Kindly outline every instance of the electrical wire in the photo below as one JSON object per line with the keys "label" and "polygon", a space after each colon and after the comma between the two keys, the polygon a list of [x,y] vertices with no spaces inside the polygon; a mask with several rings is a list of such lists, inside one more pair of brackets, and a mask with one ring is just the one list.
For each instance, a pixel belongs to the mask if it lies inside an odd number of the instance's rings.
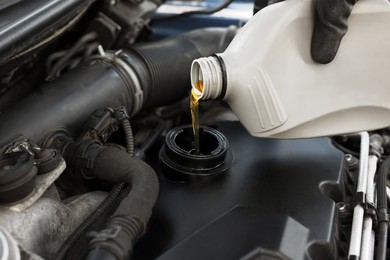
{"label": "electrical wire", "polygon": [[53,259],[59,259],[57,260],[65,259],[69,249],[73,247],[76,243],[89,229],[93,225],[110,209],[114,202],[118,197],[124,186],[124,183],[120,183],[115,185],[107,196],[99,206],[86,218],[83,222],[66,240],[62,245],[58,251]]}
{"label": "electrical wire", "polygon": [[333,139],[332,140],[332,145],[339,150],[346,154],[349,154],[355,157],[359,157],[359,153],[348,148],[339,143],[337,140]]}
{"label": "electrical wire", "polygon": [[152,19],[154,20],[168,20],[182,18],[194,15],[209,15],[217,12],[222,10],[230,5],[234,0],[227,0],[220,5],[210,9],[205,9],[190,11],[178,14],[166,16],[156,17]]}
{"label": "electrical wire", "polygon": [[124,118],[122,121],[122,125],[125,133],[126,141],[126,148],[128,153],[132,156],[134,156],[134,139],[132,129],[130,122],[131,121],[127,118]]}

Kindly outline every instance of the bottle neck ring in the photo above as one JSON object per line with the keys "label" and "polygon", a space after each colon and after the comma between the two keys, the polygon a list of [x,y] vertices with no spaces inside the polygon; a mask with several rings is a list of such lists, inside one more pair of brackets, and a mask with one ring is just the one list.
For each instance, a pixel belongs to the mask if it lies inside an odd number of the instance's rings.
{"label": "bottle neck ring", "polygon": [[[191,68],[191,83],[195,93],[198,95],[200,100],[217,99],[223,99],[225,95],[226,91],[226,72],[224,64],[222,58],[216,55],[204,58],[200,58],[193,61]],[[202,89],[196,88],[200,85],[203,85]]]}

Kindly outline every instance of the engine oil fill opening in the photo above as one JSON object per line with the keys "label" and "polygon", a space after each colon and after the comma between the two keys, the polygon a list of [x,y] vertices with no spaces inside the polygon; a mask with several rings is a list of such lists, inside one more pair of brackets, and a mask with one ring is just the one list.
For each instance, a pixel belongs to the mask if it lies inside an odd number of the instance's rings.
{"label": "engine oil fill opening", "polygon": [[224,135],[215,129],[207,126],[200,126],[199,131],[200,149],[198,154],[195,150],[192,130],[192,126],[186,125],[188,126],[180,126],[173,129],[166,135],[165,143],[160,152],[160,160],[164,175],[169,179],[187,181],[217,175],[226,171],[232,163],[232,155],[229,146],[228,141]]}
{"label": "engine oil fill opening", "polygon": [[175,140],[176,145],[181,149],[186,152],[192,155],[206,156],[210,155],[217,154],[224,149],[224,142],[213,133],[209,131],[204,131],[204,127],[198,129],[199,145],[199,150],[197,150],[196,145],[196,141],[192,138],[191,129],[185,127],[182,132],[178,133]]}

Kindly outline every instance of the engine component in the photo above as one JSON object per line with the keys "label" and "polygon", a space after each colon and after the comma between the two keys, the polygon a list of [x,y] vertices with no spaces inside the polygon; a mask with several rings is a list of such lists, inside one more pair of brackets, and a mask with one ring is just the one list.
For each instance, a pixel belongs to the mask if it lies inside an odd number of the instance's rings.
{"label": "engine component", "polygon": [[[64,203],[60,203],[59,195],[56,188],[53,184],[65,170],[65,162],[59,155],[51,150],[41,149],[37,154],[39,155],[37,159],[39,165],[44,168],[45,172],[36,176],[37,169],[34,165],[33,156],[26,152],[13,152],[4,155],[1,160],[0,175],[9,180],[8,185],[14,189],[4,191],[0,194],[1,202],[12,203],[0,206],[0,226],[6,229],[23,249],[32,254],[37,254],[42,257],[49,258],[53,255],[66,238],[77,228],[80,223],[106,196],[106,192],[90,192],[78,197],[70,198]],[[17,180],[16,184],[11,181]]]}
{"label": "engine component", "polygon": [[363,226],[361,248],[361,259],[368,259],[372,258],[374,254],[375,234],[376,233],[375,228],[377,221],[376,211],[375,204],[375,176],[377,168],[378,157],[374,155],[370,155],[368,159],[367,185],[366,204],[365,215],[363,221]]}
{"label": "engine component", "polygon": [[21,200],[25,198],[30,194],[31,194],[35,187],[35,182],[37,173],[37,169],[34,164],[32,156],[26,152],[17,152],[4,155],[0,159],[0,203],[13,203]]}
{"label": "engine component", "polygon": [[58,167],[61,161],[61,157],[57,151],[56,150],[44,149],[39,150],[34,156],[34,163],[36,166],[38,170],[38,174],[42,174],[47,173],[53,170],[57,167]]}
{"label": "engine component", "polygon": [[56,0],[52,1],[44,0],[36,1],[10,1],[0,4],[0,14],[2,18],[2,22],[0,25],[0,66],[11,60],[18,58],[40,47],[51,39],[56,37],[69,26],[74,24],[74,22],[69,25],[70,21],[85,11],[88,6],[96,0]]}
{"label": "engine component", "polygon": [[22,248],[40,256],[46,259],[53,259],[54,254],[65,240],[98,205],[103,201],[106,196],[106,192],[98,191],[90,192],[77,197],[68,199],[66,203],[61,203],[59,196],[55,188],[47,192],[30,207],[22,211],[17,211],[2,207],[0,209],[1,218],[0,219],[0,226],[5,228],[15,239]]}
{"label": "engine component", "polygon": [[[159,189],[159,183],[156,175],[153,169],[141,160],[132,157],[124,151],[113,147],[109,147],[104,149],[97,155],[93,172],[97,178],[111,181],[116,183],[124,181],[132,186],[131,190],[129,194],[120,204],[117,209],[111,217],[105,229],[99,232],[90,243],[90,252],[87,259],[100,259],[104,256],[112,256],[105,259],[127,259],[132,255],[134,243],[144,234],[152,212],[152,208],[155,203]],[[113,160],[117,162],[115,165],[112,164]]]}
{"label": "engine component", "polygon": [[[73,135],[95,110],[110,107],[116,108],[123,105],[129,109],[129,114],[133,115],[141,109],[169,103],[184,97],[190,88],[190,81],[188,73],[192,59],[225,49],[234,35],[235,30],[229,29],[210,29],[191,32],[180,37],[140,46],[128,51],[113,53],[100,57],[96,57],[83,66],[44,86],[18,104],[16,104],[0,114],[0,134],[1,138],[0,143],[4,145],[14,139],[19,135],[27,136],[34,142],[38,143],[49,130],[60,127],[66,127]],[[219,45],[209,43],[219,41]],[[26,109],[30,112],[25,113]]]}
{"label": "engine component", "polygon": [[166,177],[173,180],[182,181],[188,181],[201,180],[205,178],[215,176],[226,172],[232,162],[232,156],[227,139],[218,131],[210,127],[202,126],[200,128],[200,154],[194,154],[193,135],[191,126],[180,126],[171,130],[167,135],[165,139],[165,145],[161,148],[160,155],[161,166]]}
{"label": "engine component", "polygon": [[98,33],[100,42],[104,48],[128,48],[135,42],[140,32],[149,22],[154,12],[161,3],[159,0],[155,1],[147,0],[116,1],[107,1],[108,3],[98,15],[98,16],[92,23],[89,29]]}
{"label": "engine component", "polygon": [[380,260],[386,259],[387,251],[388,226],[389,221],[386,190],[386,185],[388,173],[390,169],[390,158],[387,158],[383,163],[380,168],[378,174],[377,186],[378,196],[378,220],[379,224],[378,233],[378,242],[377,249],[376,253],[377,259],[382,259]]}
{"label": "engine component", "polygon": [[[128,152],[113,146],[104,146],[100,141],[106,142],[112,132],[113,125],[115,129],[115,120],[110,120],[116,115],[118,121],[123,121],[127,116],[123,107],[114,113],[110,110],[98,111],[92,115],[91,119],[87,123],[81,136],[74,141],[63,131],[53,133],[45,139],[46,145],[54,145],[62,153],[70,168],[80,173],[88,179],[95,178],[116,183],[120,183],[125,182],[131,186],[131,190],[127,197],[121,202],[104,229],[95,235],[90,244],[90,252],[87,257],[89,259],[101,259],[103,256],[114,259],[128,259],[132,254],[133,245],[141,235],[145,232],[151,213],[152,208],[157,198],[159,188],[159,184],[155,172],[149,165],[142,161],[132,157],[132,152]],[[63,257],[62,251],[60,256]],[[115,161],[114,165],[111,163]]]}
{"label": "engine component", "polygon": [[339,255],[342,259],[343,258],[347,257],[348,253],[349,240],[351,231],[352,221],[352,212],[351,207],[350,205],[343,202],[338,202],[337,204],[336,202],[337,212],[337,220],[336,218],[337,223],[336,224],[338,228],[338,233],[336,237],[337,242],[336,242],[338,249]]}
{"label": "engine component", "polygon": [[[120,201],[123,195],[122,194],[124,186],[124,182],[114,185],[114,186],[109,193],[105,198],[96,208],[74,231],[65,241],[58,250],[54,258],[60,260],[68,258],[72,259],[76,257],[73,256],[80,256],[80,251],[76,250],[69,250],[74,248],[75,244],[77,243],[79,247],[83,247],[83,236],[85,237],[88,231],[95,226],[97,222],[103,220],[104,216],[110,213],[117,205]],[[85,241],[84,245],[86,245]]]}
{"label": "engine component", "polygon": [[354,206],[353,213],[353,218],[349,250],[348,256],[351,257],[359,258],[361,249],[362,235],[364,208],[362,204],[365,202],[367,189],[368,168],[369,146],[369,136],[367,132],[364,132],[360,134],[361,136],[361,151],[359,165],[359,172],[357,184],[356,195],[357,204]]}

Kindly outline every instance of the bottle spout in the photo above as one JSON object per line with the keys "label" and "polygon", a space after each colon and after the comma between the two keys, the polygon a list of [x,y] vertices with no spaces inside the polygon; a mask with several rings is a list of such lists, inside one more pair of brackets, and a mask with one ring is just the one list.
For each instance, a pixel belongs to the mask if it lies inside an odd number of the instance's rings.
{"label": "bottle spout", "polygon": [[217,99],[222,98],[221,95],[223,92],[223,87],[224,83],[223,72],[220,60],[214,56],[209,57],[200,58],[193,61],[191,68],[191,79],[192,89],[195,94],[199,97],[199,100]]}

